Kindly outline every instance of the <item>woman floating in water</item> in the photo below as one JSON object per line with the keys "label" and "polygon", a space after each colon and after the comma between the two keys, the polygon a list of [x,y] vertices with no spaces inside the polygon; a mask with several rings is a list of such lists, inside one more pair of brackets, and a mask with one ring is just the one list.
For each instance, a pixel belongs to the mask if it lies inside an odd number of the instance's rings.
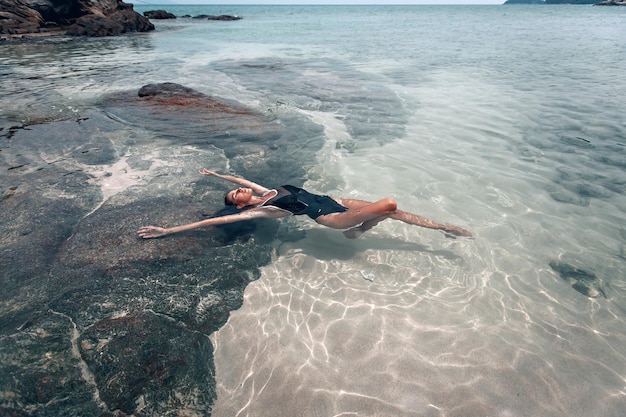
{"label": "woman floating in water", "polygon": [[447,224],[443,225],[417,215],[402,211],[397,209],[397,204],[391,197],[374,202],[350,199],[343,199],[313,194],[295,186],[285,185],[271,190],[246,179],[216,173],[205,169],[198,171],[204,175],[214,176],[240,185],[241,187],[228,192],[225,197],[225,205],[233,205],[245,211],[208,219],[197,222],[169,228],[149,226],[142,227],[138,232],[139,236],[146,239],[158,237],[199,228],[261,218],[279,218],[294,215],[307,215],[319,224],[335,229],[347,229],[343,234],[349,238],[356,238],[382,221],[389,218],[402,221],[409,224],[440,230],[449,235],[472,237],[471,233],[459,227]]}

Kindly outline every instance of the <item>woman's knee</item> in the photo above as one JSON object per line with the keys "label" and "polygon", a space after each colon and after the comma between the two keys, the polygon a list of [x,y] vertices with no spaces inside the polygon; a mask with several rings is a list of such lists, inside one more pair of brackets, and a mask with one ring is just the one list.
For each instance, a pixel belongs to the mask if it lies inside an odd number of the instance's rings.
{"label": "woman's knee", "polygon": [[397,210],[397,203],[394,199],[390,198],[386,198],[384,199],[379,201],[379,202],[383,208],[384,206],[384,211],[393,211]]}

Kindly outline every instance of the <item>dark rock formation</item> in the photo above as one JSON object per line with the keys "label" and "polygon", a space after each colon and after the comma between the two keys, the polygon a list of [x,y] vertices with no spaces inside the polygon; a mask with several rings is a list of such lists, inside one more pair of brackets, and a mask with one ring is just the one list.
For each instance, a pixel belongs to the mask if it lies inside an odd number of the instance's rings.
{"label": "dark rock formation", "polygon": [[161,239],[141,240],[135,230],[146,224],[174,225],[202,219],[221,209],[228,184],[197,174],[197,169],[205,165],[222,171],[227,164],[234,174],[271,184],[290,182],[302,185],[305,165],[323,143],[323,129],[298,115],[284,115],[279,122],[240,105],[212,98],[180,85],[168,83],[145,86],[139,96],[136,90],[108,95],[81,117],[38,124],[0,120],[0,299],[0,384],[5,394],[0,400],[0,416],[123,416],[209,415],[215,392],[213,348],[208,336],[225,323],[231,310],[241,307],[245,285],[259,277],[259,267],[269,263],[280,223],[272,220],[243,222],[234,229],[209,228]]}
{"label": "dark rock formation", "polygon": [[133,10],[133,5],[125,3],[121,0],[0,0],[0,34],[11,35],[18,35],[40,33],[46,34],[59,33],[75,36],[108,36],[131,32],[143,32],[155,29],[154,25],[145,17],[140,15]]}
{"label": "dark rock formation", "polygon": [[548,5],[567,4],[581,4],[579,5],[588,4],[593,4],[598,0],[545,0],[544,4]]}
{"label": "dark rock formation", "polygon": [[208,15],[203,14],[195,16],[194,15],[193,19],[203,19],[215,21],[235,21],[243,19],[241,18],[243,17],[228,15],[221,15],[217,16],[213,15]]}
{"label": "dark rock formation", "polygon": [[606,295],[597,277],[593,272],[585,270],[586,269],[576,267],[566,262],[556,261],[549,261],[549,266],[565,281],[569,283],[573,289],[586,296],[592,298],[602,297],[606,298]]}
{"label": "dark rock formation", "polygon": [[46,21],[65,25],[70,24],[70,21],[77,18],[86,13],[87,8],[85,4],[81,4],[78,0],[20,0],[31,8],[39,12]]}
{"label": "dark rock formation", "polygon": [[593,4],[596,6],[626,6],[626,0],[605,0],[607,1],[602,1],[604,2]]}
{"label": "dark rock formation", "polygon": [[240,20],[243,18],[238,16],[224,15],[214,16],[210,15],[206,17],[208,20],[219,21],[233,21]]}
{"label": "dark rock formation", "polygon": [[192,89],[175,83],[166,83],[152,84],[145,85],[139,89],[138,94],[139,97],[178,97],[195,98],[200,97],[209,98]]}
{"label": "dark rock formation", "polygon": [[[507,0],[503,5],[527,4],[543,4],[547,5],[568,4],[593,4],[598,0]],[[610,1],[617,1],[615,0],[607,0]]]}
{"label": "dark rock formation", "polygon": [[130,32],[144,32],[154,30],[154,25],[146,18],[135,12],[132,5],[124,3],[120,0],[116,0],[117,7],[106,10],[110,13],[105,13],[103,16],[96,12],[86,14],[76,19],[75,23],[68,28],[67,34],[74,36],[112,36]]}
{"label": "dark rock formation", "polygon": [[544,0],[508,0],[503,3],[505,5],[510,5],[529,4],[544,4]]}
{"label": "dark rock formation", "polygon": [[150,11],[147,11],[143,13],[144,16],[150,19],[176,19],[175,15],[164,10],[154,10]]}
{"label": "dark rock formation", "polygon": [[0,0],[0,34],[20,34],[37,32],[44,24],[44,19],[39,12],[29,7],[19,0]]}

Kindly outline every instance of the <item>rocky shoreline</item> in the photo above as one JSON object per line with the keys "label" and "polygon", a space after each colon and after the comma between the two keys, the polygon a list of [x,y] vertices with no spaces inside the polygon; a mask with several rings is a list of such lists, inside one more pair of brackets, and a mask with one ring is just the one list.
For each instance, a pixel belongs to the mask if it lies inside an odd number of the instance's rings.
{"label": "rocky shoreline", "polygon": [[605,0],[607,1],[602,1],[604,2],[593,4],[596,6],[626,6],[626,0]]}
{"label": "rocky shoreline", "polygon": [[[134,11],[133,5],[125,3],[121,0],[0,0],[0,40],[30,38],[61,35],[94,37],[113,36],[133,32],[146,32],[156,29],[149,19],[177,19],[175,15],[164,10],[155,10],[147,11],[142,15]],[[507,0],[503,5],[520,4],[591,4],[595,6],[626,6],[626,0],[607,0],[597,3],[593,0]],[[182,17],[220,21],[234,21],[242,19],[240,16],[224,15],[215,16],[209,15]]]}
{"label": "rocky shoreline", "polygon": [[527,4],[540,5],[582,5],[605,6],[622,6],[626,5],[626,0],[607,0],[597,3],[597,0],[508,0],[503,3],[503,5],[518,5],[522,4],[527,5]]}
{"label": "rocky shoreline", "polygon": [[125,3],[121,0],[0,0],[0,39],[11,39],[27,37],[35,37],[59,35],[96,37],[107,36],[113,36],[131,32],[145,32],[154,30],[154,26],[149,19],[135,12],[132,4]]}
{"label": "rocky shoreline", "polygon": [[[204,19],[214,21],[235,21],[243,19],[239,16],[227,15],[200,15],[194,16],[188,15],[184,15],[183,18],[191,18],[199,20]],[[177,16],[165,10],[149,10],[151,11],[146,11],[142,14],[150,19],[161,20],[172,19],[176,19]]]}

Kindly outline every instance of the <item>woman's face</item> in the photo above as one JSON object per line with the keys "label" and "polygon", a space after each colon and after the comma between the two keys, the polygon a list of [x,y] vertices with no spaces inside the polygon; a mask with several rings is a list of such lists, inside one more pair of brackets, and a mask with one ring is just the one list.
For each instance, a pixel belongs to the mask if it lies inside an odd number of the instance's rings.
{"label": "woman's face", "polygon": [[248,205],[253,195],[253,192],[251,188],[240,188],[233,190],[228,193],[228,200],[238,207],[240,208]]}

